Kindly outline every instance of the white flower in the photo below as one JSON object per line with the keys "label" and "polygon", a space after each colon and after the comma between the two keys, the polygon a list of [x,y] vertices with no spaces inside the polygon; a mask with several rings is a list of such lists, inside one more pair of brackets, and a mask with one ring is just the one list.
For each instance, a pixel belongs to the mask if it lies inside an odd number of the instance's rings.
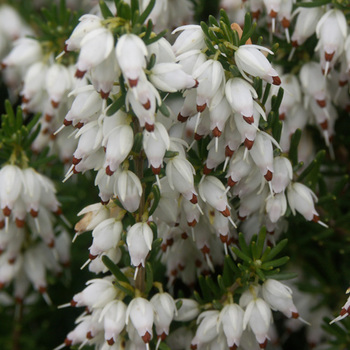
{"label": "white flower", "polygon": [[238,347],[240,344],[240,339],[242,335],[243,331],[243,323],[244,311],[239,305],[235,304],[228,304],[222,309],[220,313],[219,322],[222,326],[225,335],[227,340],[227,344],[230,349],[234,349],[234,346]]}
{"label": "white flower", "polygon": [[153,306],[155,313],[154,321],[156,328],[157,335],[163,340],[169,333],[169,328],[174,316],[177,312],[176,307],[174,300],[170,294],[166,293],[158,293],[154,295],[150,301]]}
{"label": "white flower", "polygon": [[266,201],[266,212],[272,223],[276,223],[280,217],[281,217],[285,214],[287,207],[287,202],[285,194],[281,192],[273,196],[270,196]]}
{"label": "white flower", "polygon": [[270,326],[272,322],[272,313],[270,308],[264,300],[260,298],[255,298],[249,302],[245,311],[243,321],[243,329],[246,329],[248,324],[254,333],[257,340],[260,346],[263,350],[266,347],[268,338],[268,333]]}
{"label": "white flower", "polygon": [[261,50],[267,51],[271,54],[273,54],[271,51],[261,46],[253,45],[241,45],[235,53],[235,60],[238,68],[242,74],[247,80],[252,81],[251,79],[247,77],[245,73],[246,73],[254,77],[259,77],[268,82],[275,85],[280,85],[281,81],[276,70],[272,68],[271,63],[267,59],[260,51]]}
{"label": "white flower", "polygon": [[280,311],[284,314],[289,318],[298,318],[299,316],[298,312],[293,302],[292,295],[292,291],[289,287],[278,281],[273,279],[266,279],[262,286],[262,292],[264,300],[269,304],[272,309]]}
{"label": "white flower", "polygon": [[152,247],[153,238],[153,234],[151,229],[147,223],[142,223],[140,222],[135,224],[128,230],[127,235],[126,242],[128,246],[130,256],[132,265],[136,267],[140,265],[145,266],[145,261],[148,254]]}
{"label": "white flower", "polygon": [[101,27],[103,28],[98,28],[91,31],[86,35],[84,37],[81,42],[81,47],[79,57],[77,62],[77,66],[76,77],[81,78],[84,76],[85,72],[98,65],[108,57],[112,50],[114,46],[114,39],[112,33],[108,29]]}
{"label": "white flower", "polygon": [[48,68],[48,66],[42,62],[36,62],[29,67],[24,78],[23,90],[21,92],[22,100],[27,101],[31,100],[32,98],[41,93],[44,88],[46,75]]}
{"label": "white flower", "polygon": [[149,343],[152,338],[153,333],[152,329],[154,318],[154,312],[152,304],[147,300],[143,298],[139,297],[132,300],[128,306],[126,314],[126,324],[128,324],[130,319],[137,332],[144,342],[145,343]]}
{"label": "white flower", "polygon": [[146,60],[145,58],[148,54],[146,46],[142,40],[137,36],[133,34],[125,34],[119,38],[116,47],[116,56],[120,67],[127,82],[130,87],[135,87],[138,83],[139,78],[143,70],[146,66]]}
{"label": "white flower", "polygon": [[116,180],[114,188],[114,192],[117,194],[118,198],[125,209],[130,212],[135,212],[139,207],[141,197],[142,193],[142,186],[140,181],[138,177],[132,172],[128,170],[124,170],[119,173]]}
{"label": "white flower", "polygon": [[293,171],[291,163],[289,159],[285,157],[275,157],[273,161],[274,175],[271,181],[272,188],[275,193],[280,193],[284,191],[289,184],[292,179],[293,175]]}
{"label": "white flower", "polygon": [[200,311],[198,302],[192,299],[187,299],[183,298],[181,299],[177,299],[176,302],[179,300],[181,301],[181,305],[177,313],[174,317],[174,320],[181,322],[184,322],[192,320],[196,318]]}
{"label": "white flower", "polygon": [[198,316],[197,320],[197,324],[200,323],[197,329],[196,334],[191,343],[191,347],[200,345],[208,343],[215,339],[218,334],[217,326],[219,317],[219,311],[213,310],[203,312]]}
{"label": "white flower", "polygon": [[197,49],[202,50],[205,46],[204,37],[204,33],[199,25],[186,25],[176,28],[172,33],[172,35],[182,30],[182,33],[178,36],[173,45],[173,50],[176,56],[177,56],[187,51]]}
{"label": "white flower", "polygon": [[319,220],[319,215],[314,206],[314,201],[317,201],[317,196],[306,186],[300,183],[296,182],[292,183],[288,186],[287,192],[288,196],[288,202],[294,216],[296,211],[297,211],[304,216],[306,220],[318,222]]}

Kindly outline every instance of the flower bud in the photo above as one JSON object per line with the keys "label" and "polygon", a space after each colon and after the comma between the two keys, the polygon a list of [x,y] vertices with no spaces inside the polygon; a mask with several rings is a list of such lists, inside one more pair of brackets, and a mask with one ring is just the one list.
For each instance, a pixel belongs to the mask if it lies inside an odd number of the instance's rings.
{"label": "flower bud", "polygon": [[238,347],[240,344],[240,339],[242,335],[243,331],[243,323],[244,311],[239,305],[235,304],[228,304],[222,309],[220,313],[219,322],[222,326],[225,335],[227,340],[227,344],[230,349],[233,348],[234,350],[234,346]]}

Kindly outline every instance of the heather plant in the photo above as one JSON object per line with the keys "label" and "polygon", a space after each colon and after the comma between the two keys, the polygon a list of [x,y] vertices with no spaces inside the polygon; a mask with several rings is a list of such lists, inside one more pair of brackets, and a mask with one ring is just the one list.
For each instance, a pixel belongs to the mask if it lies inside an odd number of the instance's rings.
{"label": "heather plant", "polygon": [[348,286],[349,218],[349,153],[350,3],[346,0],[293,1],[289,0],[226,0],[209,2],[202,0],[160,0],[62,1],[53,2],[37,1],[0,4],[0,51],[3,112],[0,133],[0,319],[7,323],[0,336],[4,349],[185,349],[348,349],[350,304],[343,295]]}

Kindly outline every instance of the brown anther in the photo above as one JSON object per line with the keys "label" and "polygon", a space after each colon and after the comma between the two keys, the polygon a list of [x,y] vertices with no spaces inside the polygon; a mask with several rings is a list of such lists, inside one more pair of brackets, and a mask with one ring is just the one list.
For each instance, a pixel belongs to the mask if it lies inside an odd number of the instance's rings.
{"label": "brown anther", "polygon": [[293,47],[297,48],[299,45],[297,40],[292,40],[291,43]]}
{"label": "brown anther", "polygon": [[252,14],[252,18],[256,20],[257,21],[259,19],[261,11],[259,10],[255,11],[251,13]]}
{"label": "brown anther", "polygon": [[114,171],[111,171],[110,166],[107,166],[105,172],[106,170],[106,174],[110,176],[112,176],[114,173]]}
{"label": "brown anther", "polygon": [[74,307],[78,304],[77,303],[73,298],[70,302],[70,304],[73,308]]}
{"label": "brown anther", "polygon": [[190,347],[191,350],[196,350],[197,348],[197,344],[191,344]]}
{"label": "brown anther", "polygon": [[0,220],[0,230],[4,228],[5,226],[5,221],[4,220]]}
{"label": "brown anther", "polygon": [[228,235],[221,235],[220,233],[220,239],[222,243],[227,243],[228,241]]}
{"label": "brown anther", "polygon": [[227,145],[225,148],[225,155],[226,157],[230,157],[234,154],[234,150],[231,150],[229,146]]}
{"label": "brown anther", "polygon": [[0,65],[1,69],[4,69],[8,66],[4,63],[2,61]]}
{"label": "brown anther", "polygon": [[74,174],[78,174],[79,172],[74,165],[72,170]]}
{"label": "brown anther", "polygon": [[45,118],[44,116],[46,122],[50,122],[53,118],[53,116],[48,114],[45,114]]}
{"label": "brown anther", "polygon": [[210,216],[214,217],[215,215],[215,211],[213,210],[212,209],[209,213]]}
{"label": "brown anther", "polygon": [[63,213],[62,208],[61,207],[57,207],[57,208],[54,212],[55,215],[62,215]]}
{"label": "brown anther", "polygon": [[272,241],[268,239],[267,238],[267,242],[266,243],[268,247],[272,248],[274,246]]}
{"label": "brown anther", "polygon": [[65,119],[64,118],[63,124],[66,126],[68,126],[72,124],[72,121]]}
{"label": "brown anther", "polygon": [[343,316],[348,313],[346,309],[344,308],[342,308],[340,312],[340,316]]}
{"label": "brown anther", "polygon": [[154,175],[159,175],[161,171],[161,166],[157,167],[159,168],[153,168],[155,167],[151,166],[151,169]]}
{"label": "brown anther", "polygon": [[314,214],[312,220],[313,222],[317,223],[319,220],[320,219],[318,215]]}
{"label": "brown anther", "polygon": [[246,138],[244,141],[244,146],[249,150],[251,149],[254,143],[254,140],[250,140]]}
{"label": "brown anther", "polygon": [[205,254],[209,254],[210,252],[210,248],[205,244],[201,249],[202,252],[205,256]]}
{"label": "brown anther", "polygon": [[86,72],[87,71],[80,71],[78,68],[75,73],[75,77],[79,79],[82,79],[84,76]]}
{"label": "brown anther", "polygon": [[136,87],[138,82],[138,79],[128,79],[129,85],[131,88]]}
{"label": "brown anther", "polygon": [[185,266],[180,263],[178,264],[178,268],[181,272],[182,271],[185,269]]}
{"label": "brown anther", "polygon": [[40,286],[38,290],[40,294],[42,294],[46,293],[47,289],[46,290],[46,286]]}
{"label": "brown anther", "polygon": [[115,342],[113,338],[111,338],[107,340],[108,345],[112,346]]}
{"label": "brown anther", "polygon": [[250,124],[254,123],[254,119],[253,115],[251,116],[243,116],[243,119],[249,124]]}
{"label": "brown anther", "polygon": [[64,344],[69,347],[70,346],[72,345],[72,340],[71,340],[67,338],[64,340]]}
{"label": "brown anther", "polygon": [[54,248],[55,246],[55,240],[53,239],[46,245],[50,248]]}
{"label": "brown anther", "polygon": [[203,174],[205,175],[209,175],[212,171],[213,169],[208,168],[206,164],[205,163],[203,170]]}
{"label": "brown anther", "polygon": [[183,116],[180,112],[177,117],[178,121],[182,122],[182,123],[187,121],[187,120],[189,116]]}
{"label": "brown anther", "polygon": [[91,331],[88,331],[86,334],[86,338],[88,339],[92,339],[95,337],[93,336]]}
{"label": "brown anther", "polygon": [[276,18],[277,16],[277,12],[276,12],[273,10],[271,10],[269,16],[272,18]]}
{"label": "brown anther", "polygon": [[197,104],[196,108],[198,112],[203,112],[205,109],[207,105],[205,102],[204,104],[200,106],[198,105]]}
{"label": "brown anther", "polygon": [[194,84],[193,88],[197,88],[199,84],[198,80],[196,78],[195,80],[195,86]]}
{"label": "brown anther", "polygon": [[15,263],[16,259],[16,257],[12,257],[8,259],[8,263],[12,265],[13,264]]}
{"label": "brown anther", "polygon": [[23,299],[21,297],[17,296],[16,295],[15,300],[16,304],[22,304],[23,303]]}
{"label": "brown anther", "polygon": [[158,339],[162,339],[160,340],[163,341],[166,339],[167,335],[164,331],[162,334],[158,335],[157,336]]}
{"label": "brown anther", "polygon": [[16,227],[20,228],[24,227],[25,221],[26,220],[22,219],[17,218],[15,219]]}
{"label": "brown anther", "polygon": [[289,28],[290,24],[290,20],[289,20],[285,17],[283,17],[283,19],[281,21],[282,26],[285,28]]}
{"label": "brown anther", "polygon": [[50,134],[50,139],[53,140],[55,140],[57,136],[53,133]]}
{"label": "brown anther", "polygon": [[193,204],[197,204],[198,201],[197,196],[196,194],[193,194],[191,200],[189,201]]}
{"label": "brown anther", "polygon": [[212,131],[213,136],[216,137],[220,137],[222,133],[218,128],[219,127],[215,127]]}
{"label": "brown anther", "polygon": [[269,169],[266,174],[265,173],[264,177],[267,181],[271,181],[273,176],[273,174]]}
{"label": "brown anther", "polygon": [[75,165],[79,164],[81,162],[82,158],[79,158],[79,159],[74,156],[73,156],[72,160],[72,164]]}
{"label": "brown anther", "polygon": [[96,259],[98,255],[95,255],[89,254],[89,259],[92,260]]}
{"label": "brown anther", "polygon": [[292,312],[292,316],[291,317],[295,319],[298,319],[299,317],[299,313],[297,312]]}
{"label": "brown anther", "polygon": [[176,222],[174,225],[174,227],[178,227],[180,225],[179,222]]}
{"label": "brown anther", "polygon": [[266,232],[270,235],[274,235],[275,233],[275,231],[268,231]]}
{"label": "brown anther", "polygon": [[193,227],[197,224],[197,220],[195,219],[191,222],[187,222],[188,226]]}
{"label": "brown anther", "polygon": [[167,245],[163,243],[161,246],[161,250],[164,252],[166,252],[167,248]]}
{"label": "brown anther", "polygon": [[195,262],[195,266],[198,268],[202,266],[202,261],[198,259],[196,259]]}
{"label": "brown anther", "polygon": [[74,126],[75,128],[80,129],[84,126],[84,123],[82,122],[80,122],[75,125]]}
{"label": "brown anther", "polygon": [[105,153],[106,151],[106,147],[104,145],[103,149]]}
{"label": "brown anther", "polygon": [[59,102],[57,101],[52,100],[50,101],[53,108],[57,109],[59,106]]}
{"label": "brown anther", "polygon": [[154,130],[154,124],[151,124],[145,123],[145,129],[149,132],[153,132]]}
{"label": "brown anther", "polygon": [[105,92],[102,90],[100,90],[100,94],[101,98],[107,100],[109,96],[109,93],[111,92]]}
{"label": "brown anther", "polygon": [[286,117],[285,113],[280,113],[279,116],[279,120],[285,120],[285,115]]}
{"label": "brown anther", "polygon": [[278,86],[279,85],[281,84],[281,78],[280,80],[279,76],[274,76],[272,78],[273,80],[273,84]]}
{"label": "brown anther", "polygon": [[186,239],[188,238],[188,234],[185,232],[184,231],[181,235],[181,238],[185,240]]}
{"label": "brown anther", "polygon": [[324,122],[320,123],[320,125],[323,130],[327,130],[328,128],[328,122],[327,118]]}
{"label": "brown anther", "polygon": [[347,85],[348,81],[346,80],[339,80],[339,86],[342,87],[346,85]]}
{"label": "brown anther", "polygon": [[12,212],[11,209],[6,206],[7,207],[3,208],[3,212],[4,216],[8,216],[6,217],[10,216],[11,212]]}
{"label": "brown anther", "polygon": [[49,134],[50,130],[47,128],[46,128],[42,130],[42,133],[45,135]]}
{"label": "brown anther", "polygon": [[332,53],[329,53],[325,52],[324,56],[326,61],[330,62],[330,60],[331,62],[334,56],[335,52],[334,50]]}
{"label": "brown anther", "polygon": [[149,99],[148,99],[146,103],[142,105],[146,110],[149,110],[151,107],[151,103]]}
{"label": "brown anther", "polygon": [[167,246],[172,246],[174,242],[174,239],[172,238],[168,238],[166,241]]}
{"label": "brown anther", "polygon": [[194,138],[197,142],[198,141],[202,139],[203,137],[204,136],[197,133],[195,133]]}
{"label": "brown anther", "polygon": [[316,100],[317,104],[322,108],[326,107],[326,100],[324,99],[322,100]]}
{"label": "brown anther", "polygon": [[31,100],[29,99],[24,96],[22,96],[22,100],[21,98],[22,103],[26,104],[27,103]]}
{"label": "brown anther", "polygon": [[267,341],[267,337],[263,343],[259,343],[260,350],[261,349],[265,349],[267,345],[268,339]]}
{"label": "brown anther", "polygon": [[235,350],[239,347],[235,344],[233,344],[230,348],[229,346],[229,350]]}
{"label": "brown anther", "polygon": [[243,217],[238,214],[238,219],[243,222],[244,221],[246,221],[244,220],[248,217],[246,216]]}
{"label": "brown anther", "polygon": [[228,179],[228,183],[227,181],[228,186],[232,187],[236,184],[238,183],[234,181],[233,181],[231,177],[231,175]]}
{"label": "brown anther", "polygon": [[64,51],[65,53],[69,52],[68,48],[68,44],[65,44],[64,47]]}
{"label": "brown anther", "polygon": [[171,270],[170,274],[175,277],[176,277],[178,273],[177,269],[172,269],[174,270]]}
{"label": "brown anther", "polygon": [[230,216],[230,211],[228,207],[226,206],[225,210],[224,210],[220,212],[223,216],[228,217]]}

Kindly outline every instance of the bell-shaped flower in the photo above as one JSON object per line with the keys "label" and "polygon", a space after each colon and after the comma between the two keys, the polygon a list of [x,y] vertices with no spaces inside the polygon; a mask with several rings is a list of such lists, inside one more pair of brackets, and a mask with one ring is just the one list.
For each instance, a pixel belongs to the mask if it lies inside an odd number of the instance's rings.
{"label": "bell-shaped flower", "polygon": [[105,220],[109,218],[109,209],[108,209],[100,203],[96,203],[83,208],[77,215],[79,216],[84,215],[84,216],[75,226],[75,231],[79,233],[82,233],[87,231],[92,230],[100,223]]}
{"label": "bell-shaped flower", "polygon": [[[254,191],[249,192],[251,193],[245,194],[241,194],[241,200],[238,214],[239,213],[238,217],[243,221],[248,215],[250,215],[255,212],[260,211],[261,208],[265,205],[265,201],[267,197],[268,193],[268,190],[266,185],[258,194]],[[234,188],[237,189],[240,184],[239,184]],[[244,182],[249,182],[249,177],[248,179]]]}
{"label": "bell-shaped flower", "polygon": [[173,50],[176,56],[188,51],[197,49],[202,50],[205,46],[204,37],[205,37],[201,27],[198,25],[187,25],[176,28],[171,34],[175,34],[181,31],[183,32],[178,36],[173,45]]}
{"label": "bell-shaped flower", "polygon": [[243,323],[244,311],[239,305],[235,304],[228,304],[222,309],[220,313],[219,322],[223,329],[225,336],[227,340],[227,344],[230,349],[236,349],[240,344],[240,339],[242,335],[243,331]]}
{"label": "bell-shaped flower", "polygon": [[302,45],[306,40],[308,38],[314,34],[316,30],[317,23],[318,23],[323,13],[322,7],[314,7],[310,8],[304,7],[298,7],[293,13],[293,17],[297,16],[296,24],[295,24],[293,33],[291,38],[292,44],[294,47]]}
{"label": "bell-shaped flower", "polygon": [[197,323],[200,323],[196,331],[195,337],[192,340],[191,344],[191,348],[196,348],[208,343],[215,339],[218,335],[218,327],[219,311],[213,310],[205,311],[200,314],[197,319]]}
{"label": "bell-shaped flower", "polygon": [[65,51],[74,51],[79,50],[82,39],[90,32],[98,28],[101,28],[102,24],[101,22],[101,18],[95,15],[90,14],[86,14],[79,18],[79,23],[74,29],[72,33],[65,43]]}
{"label": "bell-shaped flower", "polygon": [[[176,58],[171,46],[171,44],[165,38],[161,38],[155,42],[148,45],[147,44],[148,57],[149,57],[153,54],[155,55],[157,64],[162,63],[176,62]],[[189,74],[192,74],[191,73],[185,72]]]}
{"label": "bell-shaped flower", "polygon": [[140,201],[142,194],[142,186],[139,178],[132,172],[128,170],[124,170],[119,173],[116,180],[115,184],[114,191],[117,194],[118,198],[125,209],[130,212],[135,212],[139,207]]}
{"label": "bell-shaped flower", "polygon": [[95,67],[107,58],[113,49],[114,45],[114,40],[113,35],[109,29],[103,28],[98,28],[91,31],[85,35],[81,42],[81,46],[80,53],[78,58],[77,65],[76,77],[81,78],[84,76],[85,72]]}
{"label": "bell-shaped flower", "polygon": [[138,334],[142,339],[145,343],[149,343],[152,338],[153,334],[152,329],[154,318],[154,310],[152,304],[146,299],[139,297],[132,300],[128,306],[126,314],[126,325],[130,321],[135,328]]}
{"label": "bell-shaped flower", "polygon": [[95,227],[92,233],[93,241],[91,246],[89,249],[91,258],[95,258],[98,255],[102,254],[112,248],[116,248],[120,240],[123,227],[121,222],[114,219],[114,218],[110,218],[105,220]]}
{"label": "bell-shaped flower", "polygon": [[150,166],[151,166],[152,170],[155,174],[159,174],[163,163],[163,160],[166,150],[168,150],[170,145],[170,141],[168,133],[166,129],[162,123],[156,122],[154,125],[154,130],[152,134],[144,130],[143,135],[143,147],[148,160]]}
{"label": "bell-shaped flower", "polygon": [[285,157],[275,157],[273,161],[274,175],[271,181],[272,188],[275,193],[280,193],[284,191],[289,184],[292,179],[293,175],[293,171],[291,163],[289,159]]}
{"label": "bell-shaped flower", "polygon": [[[319,40],[315,50],[321,50],[324,57],[327,62],[335,61],[339,57],[342,52],[344,47],[344,43],[347,35],[347,22],[344,14],[341,10],[333,9],[326,12],[319,21],[316,28],[316,33]],[[326,69],[326,74],[328,73],[328,69]]]}
{"label": "bell-shaped flower", "polygon": [[298,318],[299,316],[298,312],[293,302],[292,295],[292,291],[289,287],[282,283],[276,280],[268,278],[265,281],[262,286],[262,294],[264,299],[270,306],[274,310],[280,311],[284,314],[289,318]]}
{"label": "bell-shaped flower", "polygon": [[223,87],[225,83],[225,77],[224,70],[220,62],[215,60],[209,59],[195,70],[193,73],[193,77],[198,81],[197,93],[196,102],[197,106],[197,110],[202,112],[208,104],[209,105],[214,96],[221,90],[221,95],[223,95]]}
{"label": "bell-shaped flower", "polygon": [[185,322],[190,321],[196,318],[200,312],[200,310],[198,302],[192,299],[187,299],[183,298],[181,299],[177,299],[176,302],[181,301],[181,305],[174,317],[174,321]]}
{"label": "bell-shaped flower", "polygon": [[172,62],[168,63],[159,63],[154,66],[151,71],[149,78],[153,85],[158,89],[167,92],[175,92],[181,90],[193,88],[197,86],[197,81],[190,75],[184,72],[182,68],[179,64]]}
{"label": "bell-shaped flower", "polygon": [[130,256],[132,265],[137,267],[140,265],[145,266],[145,261],[148,254],[152,247],[153,237],[152,230],[147,223],[140,222],[135,224],[128,230],[127,235],[126,242],[128,246]]}
{"label": "bell-shaped flower", "polygon": [[251,85],[243,79],[239,78],[232,78],[226,83],[225,92],[226,97],[234,112],[241,114],[244,119],[248,124],[252,124],[254,122],[254,118],[253,113],[254,113],[253,98],[257,98],[257,94],[255,90],[252,85]]}
{"label": "bell-shaped flower", "polygon": [[42,52],[41,45],[39,41],[31,38],[20,38],[14,42],[13,48],[10,52],[4,59],[0,64],[4,67],[21,67],[28,66],[40,60],[42,56]]}
{"label": "bell-shaped flower", "polygon": [[174,316],[177,312],[175,303],[173,298],[170,294],[166,293],[157,293],[152,297],[150,301],[153,307],[155,313],[154,317],[154,321],[156,328],[156,332],[159,338],[160,337],[163,341],[169,333],[169,328]]}
{"label": "bell-shaped flower", "polygon": [[110,131],[109,135],[106,135],[102,143],[106,148],[106,154],[104,167],[106,168],[106,175],[112,175],[116,171],[119,166],[125,159],[128,155],[132,148],[133,144],[133,140],[134,134],[132,129],[130,125],[125,125],[125,124],[116,127]]}
{"label": "bell-shaped flower", "polygon": [[228,186],[232,187],[233,186],[239,181],[250,173],[252,169],[252,161],[250,156],[249,153],[245,159],[244,156],[245,151],[244,147],[240,147],[233,155],[229,164],[229,169],[227,170]]}
{"label": "bell-shaped flower", "polygon": [[197,194],[194,188],[194,182],[193,175],[196,173],[191,163],[186,159],[179,156],[175,156],[175,157],[169,160],[166,166],[166,175],[168,179],[170,187],[174,190],[179,192],[188,200],[195,204],[197,203]]}
{"label": "bell-shaped flower", "polygon": [[300,84],[296,76],[291,74],[288,74],[281,77],[282,81],[282,87],[284,91],[283,99],[279,108],[279,116],[280,120],[284,120],[290,110],[297,104],[301,102],[301,93]]}
{"label": "bell-shaped flower", "polygon": [[246,148],[246,149],[250,150],[252,147],[254,143],[257,132],[259,130],[258,127],[260,119],[260,115],[256,109],[254,109],[252,119],[253,117],[253,119],[252,123],[247,123],[245,118],[240,115],[241,114],[235,113],[234,112],[234,117],[232,122],[234,121],[235,124],[237,129],[241,136],[241,140],[244,144]]}
{"label": "bell-shaped flower", "polygon": [[241,139],[241,135],[236,126],[234,122],[228,122],[224,130],[225,150],[225,156],[227,157],[231,157],[236,150],[238,149],[242,142]]}
{"label": "bell-shaped flower", "polygon": [[113,278],[109,277],[105,277],[91,280],[86,283],[87,285],[83,291],[75,295],[74,296],[70,305],[78,307],[83,306],[87,306],[91,310],[98,308],[102,308],[106,306],[110,302],[116,298],[118,291],[114,285]]}
{"label": "bell-shaped flower", "polygon": [[263,299],[259,298],[255,298],[250,301],[246,308],[244,315],[243,322],[243,329],[246,329],[248,325],[255,335],[261,349],[263,349],[266,347],[268,338],[268,333],[270,326],[272,322],[272,314],[271,310],[269,306]]}
{"label": "bell-shaped flower", "polygon": [[256,136],[253,146],[250,151],[250,154],[255,164],[256,164],[267,181],[271,181],[272,179],[274,170],[273,165],[273,148],[271,138],[269,135],[263,132],[259,132]]}
{"label": "bell-shaped flower", "polygon": [[118,300],[113,300],[104,307],[101,313],[100,318],[101,322],[103,319],[104,331],[104,337],[107,342],[110,346],[117,342],[117,338],[124,328],[126,323],[126,313],[127,307],[122,301]]}
{"label": "bell-shaped flower", "polygon": [[199,193],[203,201],[206,202],[225,216],[230,216],[230,210],[228,204],[225,187],[220,180],[215,177],[211,176],[206,176],[199,185]]}
{"label": "bell-shaped flower", "polygon": [[235,53],[235,60],[238,68],[241,73],[248,81],[253,81],[248,77],[247,77],[246,73],[254,77],[259,77],[269,83],[276,85],[280,85],[281,81],[276,70],[272,68],[271,64],[265,56],[260,50],[264,50],[273,55],[272,51],[269,50],[261,46],[253,45],[241,45]]}
{"label": "bell-shaped flower", "polygon": [[121,70],[128,84],[131,88],[135,87],[138,83],[139,78],[143,70],[146,66],[146,58],[148,54],[146,46],[142,40],[137,35],[133,34],[125,34],[120,37],[117,43],[116,48],[116,56]]}
{"label": "bell-shaped flower", "polygon": [[313,191],[306,186],[298,182],[294,182],[289,185],[287,190],[288,200],[289,205],[292,211],[293,215],[295,215],[296,211],[305,217],[306,220],[318,222],[319,220],[319,214],[315,209],[314,202],[317,201],[317,198]]}
{"label": "bell-shaped flower", "polygon": [[210,123],[210,128],[214,137],[218,137],[221,136],[221,135],[224,130],[226,121],[227,121],[230,116],[232,112],[231,108],[225,96],[222,96],[222,97],[219,103],[218,103],[214,106],[210,107],[209,111]]}
{"label": "bell-shaped flower", "polygon": [[22,100],[29,101],[38,94],[40,94],[44,88],[45,84],[45,80],[48,67],[45,63],[41,62],[36,62],[29,67],[24,78],[23,88],[21,92]]}
{"label": "bell-shaped flower", "polygon": [[191,50],[184,53],[180,55],[176,58],[183,68],[183,69],[187,74],[191,74],[191,76],[196,69],[207,61],[207,56],[197,49],[198,50]]}
{"label": "bell-shaped flower", "polygon": [[21,192],[22,188],[22,172],[20,168],[14,165],[5,165],[0,171],[0,184],[1,182],[0,191],[0,200],[1,208],[5,216],[10,216],[13,207],[15,202],[19,196]]}
{"label": "bell-shaped flower", "polygon": [[214,137],[209,143],[207,147],[208,153],[207,157],[203,171],[204,174],[207,175],[215,168],[221,163],[225,160],[225,143],[224,138],[220,138]]}
{"label": "bell-shaped flower", "polygon": [[285,214],[287,207],[287,202],[285,194],[282,192],[273,196],[269,196],[267,200],[266,201],[266,212],[269,218],[272,223],[276,223],[279,219],[281,217]]}

